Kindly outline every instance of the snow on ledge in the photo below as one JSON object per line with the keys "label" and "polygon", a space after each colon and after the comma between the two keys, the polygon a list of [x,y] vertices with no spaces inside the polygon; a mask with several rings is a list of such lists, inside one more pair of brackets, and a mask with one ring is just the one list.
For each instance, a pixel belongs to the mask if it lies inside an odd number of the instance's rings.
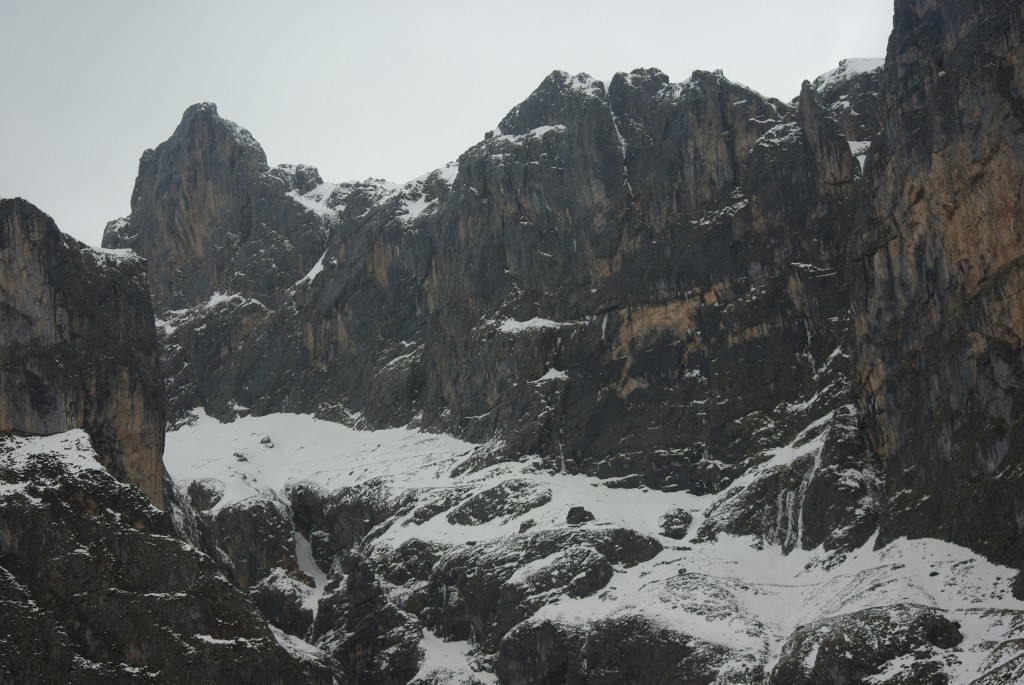
{"label": "snow on ledge", "polygon": [[301,639],[285,632],[273,625],[268,623],[268,625],[278,644],[294,657],[302,661],[309,661],[318,662],[325,657],[324,652]]}
{"label": "snow on ledge", "polygon": [[525,321],[519,321],[510,318],[502,321],[498,328],[500,332],[513,334],[527,331],[543,329],[558,329],[568,324],[542,318],[535,317]]}
{"label": "snow on ledge", "polygon": [[327,251],[326,249],[317,262],[304,277],[298,280],[295,284],[297,286],[303,283],[311,282],[324,270],[324,261],[327,255]]}
{"label": "snow on ledge", "polygon": [[551,368],[542,376],[530,382],[532,384],[540,384],[554,380],[568,380],[567,372]]}
{"label": "snow on ledge", "polygon": [[816,91],[820,92],[852,78],[859,74],[872,72],[884,67],[884,58],[848,58],[840,61],[838,67],[821,75],[814,79],[813,86]]}
{"label": "snow on ledge", "polygon": [[143,261],[143,258],[131,249],[127,248],[112,249],[85,245],[83,252],[89,254],[97,263],[112,261],[117,263],[129,261]]}

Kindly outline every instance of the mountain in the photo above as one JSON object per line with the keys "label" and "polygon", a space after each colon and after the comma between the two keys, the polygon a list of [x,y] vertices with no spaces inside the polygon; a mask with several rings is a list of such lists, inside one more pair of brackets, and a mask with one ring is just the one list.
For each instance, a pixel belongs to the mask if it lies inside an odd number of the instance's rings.
{"label": "mountain", "polygon": [[[0,661],[15,680],[108,679],[129,682],[181,678],[201,648],[202,680],[383,683],[1015,683],[1024,677],[1024,511],[1017,389],[1021,386],[1019,195],[1024,184],[1022,3],[984,0],[969,8],[942,0],[898,0],[886,59],[849,59],[782,103],[706,70],[676,84],[656,68],[619,73],[609,82],[556,71],[458,160],[408,183],[325,183],[313,166],[269,166],[260,144],[208,102],[190,107],[168,141],[142,155],[129,217],[108,223],[101,252],[75,244],[23,200],[2,205],[5,333],[0,556],[11,655]],[[43,644],[55,655],[50,669],[32,657]]]}

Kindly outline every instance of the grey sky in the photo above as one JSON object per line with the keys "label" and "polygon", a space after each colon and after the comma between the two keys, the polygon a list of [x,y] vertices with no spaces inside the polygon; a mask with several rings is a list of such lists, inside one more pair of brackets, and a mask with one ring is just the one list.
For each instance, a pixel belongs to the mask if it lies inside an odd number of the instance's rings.
{"label": "grey sky", "polygon": [[339,2],[225,1],[0,0],[0,93],[0,196],[23,196],[53,216],[62,230],[97,245],[106,220],[127,214],[139,155],[169,137],[189,103],[214,100],[221,115],[249,129],[265,148],[270,163],[299,162],[317,165],[326,181],[380,177],[402,182],[444,164],[475,143],[554,69],[588,73],[602,80],[637,67],[657,67],[679,82],[696,69],[723,69],[728,78],[787,101],[798,93],[801,81],[835,67],[842,57],[883,57],[892,17],[892,0],[785,0],[687,0],[462,2]]}

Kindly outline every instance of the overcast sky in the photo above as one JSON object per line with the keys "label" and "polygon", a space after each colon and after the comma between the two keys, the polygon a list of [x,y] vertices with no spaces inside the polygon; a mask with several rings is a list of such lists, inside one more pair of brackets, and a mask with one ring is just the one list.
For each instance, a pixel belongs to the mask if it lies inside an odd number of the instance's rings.
{"label": "overcast sky", "polygon": [[801,81],[835,67],[842,57],[883,57],[892,21],[892,0],[731,0],[533,1],[336,2],[224,1],[0,0],[0,93],[0,197],[23,196],[53,216],[64,232],[98,245],[105,221],[127,214],[140,154],[169,137],[188,104],[214,100],[221,115],[249,129],[265,148],[270,164],[299,162],[317,165],[326,181],[380,177],[402,182],[444,164],[476,142],[553,70],[583,71],[601,79],[639,67],[658,67],[674,81],[685,80],[694,69],[722,69],[729,78],[786,101],[798,94]]}

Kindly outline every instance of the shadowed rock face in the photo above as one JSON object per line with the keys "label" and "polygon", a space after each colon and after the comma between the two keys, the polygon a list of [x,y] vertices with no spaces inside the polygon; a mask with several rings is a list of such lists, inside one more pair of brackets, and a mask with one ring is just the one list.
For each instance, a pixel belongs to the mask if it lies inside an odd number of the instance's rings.
{"label": "shadowed rock face", "polygon": [[157,344],[143,261],[133,255],[116,255],[92,249],[60,233],[50,217],[22,199],[0,200],[0,430],[45,435],[82,427],[88,432],[107,469],[120,480],[137,485],[159,509],[165,506],[163,456],[164,392],[157,361]]}
{"label": "shadowed rock face", "polygon": [[1019,494],[1024,483],[1024,431],[1019,420],[1024,410],[1024,358],[1021,346],[1024,332],[1024,234],[1020,229],[1024,216],[1020,200],[1024,179],[1024,65],[1021,41],[1024,7],[1016,2],[953,3],[928,0],[896,2],[895,24],[881,86],[883,132],[869,154],[866,209],[859,234],[860,276],[852,301],[856,317],[856,373],[861,407],[868,412],[870,442],[884,460],[889,499],[882,527],[882,542],[903,535],[940,537],[971,547],[1001,562],[1024,563],[1024,503]]}

